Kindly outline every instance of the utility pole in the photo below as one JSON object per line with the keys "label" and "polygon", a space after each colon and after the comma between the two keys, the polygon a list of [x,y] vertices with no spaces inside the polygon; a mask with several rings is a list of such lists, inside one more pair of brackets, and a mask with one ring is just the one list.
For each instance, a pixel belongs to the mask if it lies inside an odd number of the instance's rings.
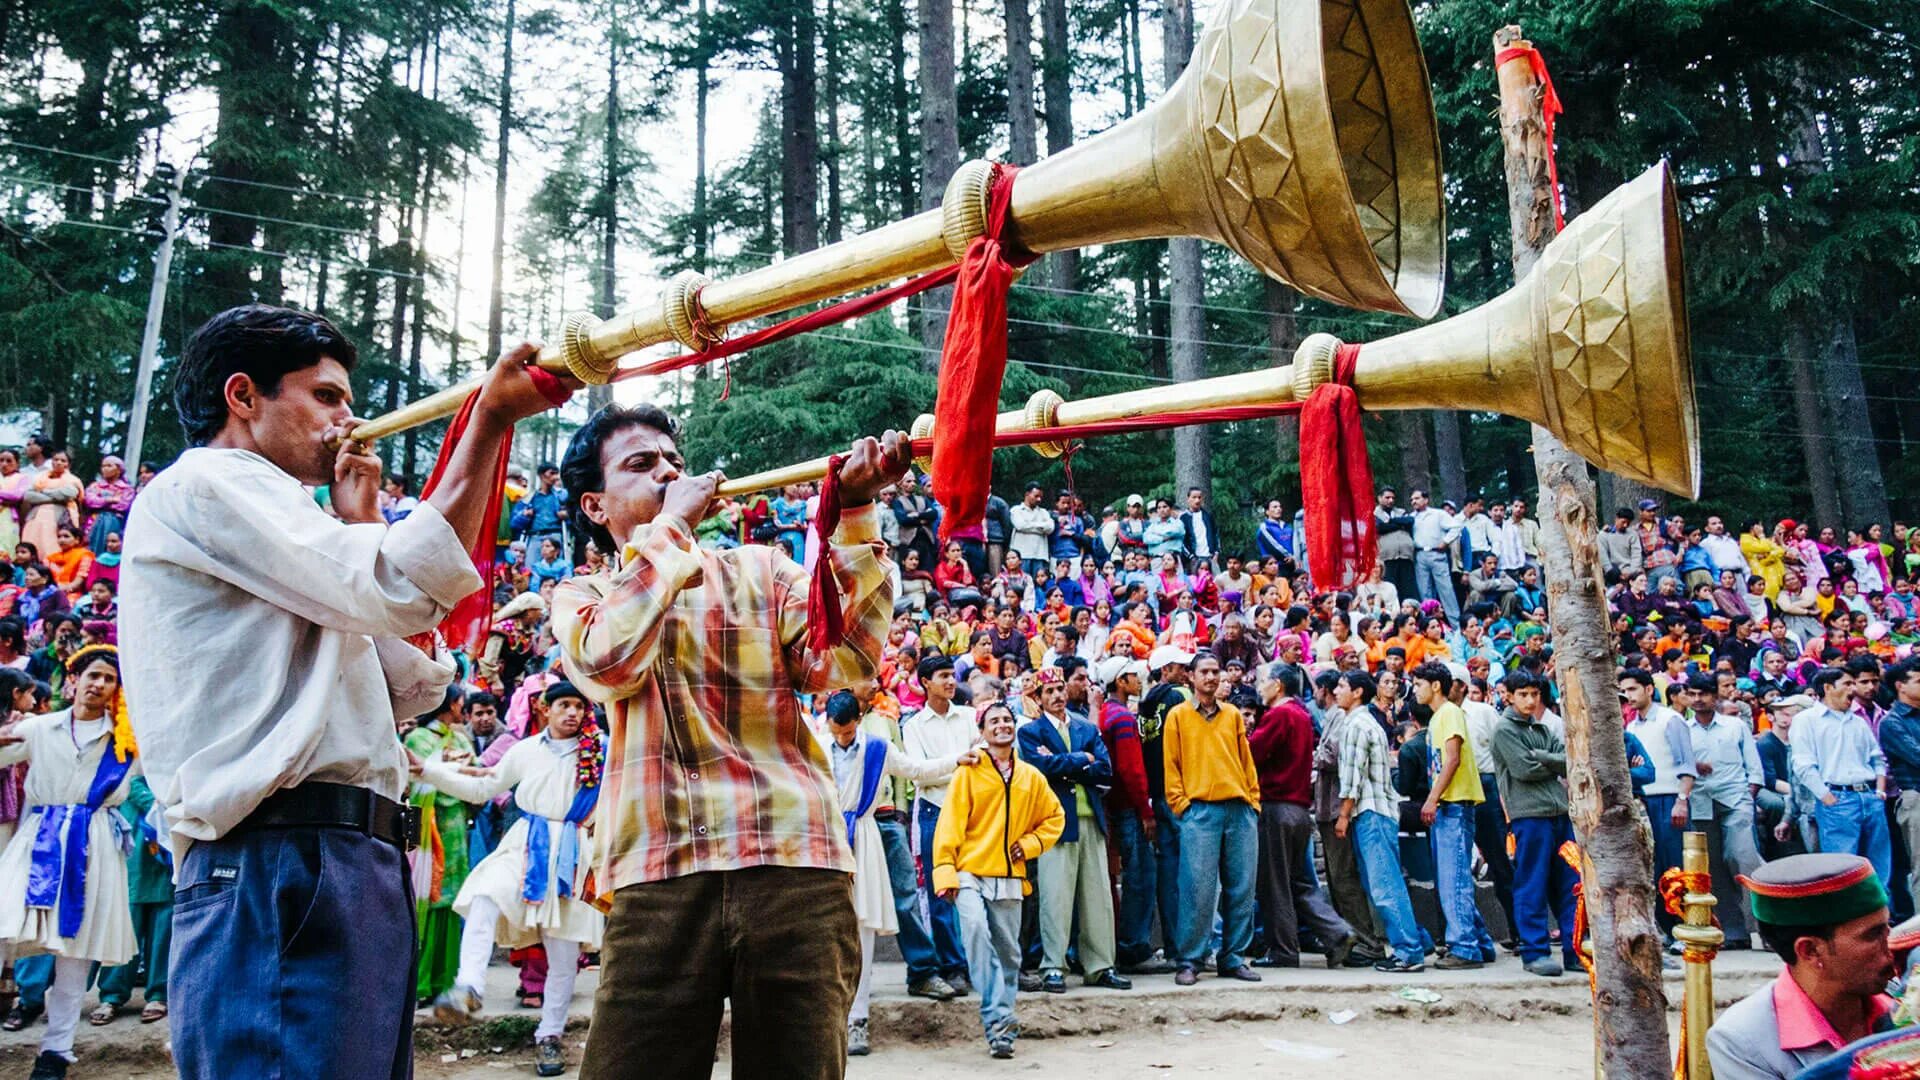
{"label": "utility pole", "polygon": [[136,373],[135,391],[125,452],[129,470],[138,471],[140,464],[165,302],[169,281],[173,248],[177,232],[184,174],[168,165],[162,165],[155,171],[169,173],[170,181],[166,192],[167,204],[162,217],[162,235],[156,256],[148,306]]}
{"label": "utility pole", "polygon": [[[1599,561],[1593,484],[1586,463],[1543,427],[1534,424],[1532,446],[1539,491],[1540,544],[1554,643],[1556,678],[1565,723],[1571,814],[1586,855],[1582,885],[1591,923],[1598,1075],[1622,1078],[1664,1076],[1671,1072],[1660,933],[1654,919],[1653,849],[1651,831],[1634,799],[1621,731],[1623,718],[1615,689],[1615,655]],[[1515,280],[1523,280],[1556,234],[1543,104],[1544,87],[1530,61],[1520,26],[1507,26],[1493,34]]]}

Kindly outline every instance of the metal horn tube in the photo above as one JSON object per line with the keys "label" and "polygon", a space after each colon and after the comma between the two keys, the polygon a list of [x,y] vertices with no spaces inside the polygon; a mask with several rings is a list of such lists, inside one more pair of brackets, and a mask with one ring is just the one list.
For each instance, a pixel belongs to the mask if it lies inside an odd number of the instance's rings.
{"label": "metal horn tube", "polygon": [[[1407,0],[1220,0],[1195,48],[1190,65],[1164,98],[1119,125],[1021,171],[1009,210],[1012,241],[1035,254],[1135,239],[1193,237],[1222,242],[1271,277],[1343,306],[1428,318],[1439,310],[1444,277],[1444,208],[1435,113]],[[987,163],[970,162],[952,177],[940,208],[719,282],[682,274],[656,302],[601,320],[581,314],[568,318],[559,342],[542,348],[538,363],[595,384],[608,382],[625,354],[672,340],[695,352],[725,333],[723,327],[951,265],[984,230]],[[356,428],[356,438],[367,442],[454,412],[478,380],[436,393]]]}
{"label": "metal horn tube", "polygon": [[[1498,299],[1452,318],[1363,346],[1352,381],[1363,407],[1372,410],[1447,408],[1497,412],[1544,425],[1586,459],[1603,468],[1684,496],[1697,497],[1700,475],[1697,416],[1692,383],[1679,222],[1670,173],[1663,162],[1606,196],[1553,240],[1529,275]],[[1048,420],[1031,408],[999,414],[995,429],[1002,433],[1224,407],[1301,401],[1330,374],[1333,337],[1318,333],[1304,341],[1292,365],[1061,403]],[[719,492],[731,497],[823,476],[825,458],[725,482]]]}

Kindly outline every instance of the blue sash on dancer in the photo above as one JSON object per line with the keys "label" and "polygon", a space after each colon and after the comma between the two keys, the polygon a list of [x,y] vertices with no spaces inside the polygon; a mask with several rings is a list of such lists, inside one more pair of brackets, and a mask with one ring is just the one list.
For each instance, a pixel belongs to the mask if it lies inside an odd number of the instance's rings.
{"label": "blue sash on dancer", "polygon": [[133,762],[132,754],[123,762],[114,751],[113,737],[110,733],[84,803],[42,805],[35,808],[41,814],[32,849],[26,900],[27,907],[57,907],[59,937],[77,937],[85,914],[85,889],[92,816],[128,775]]}
{"label": "blue sash on dancer", "polygon": [[887,743],[870,737],[864,746],[862,761],[862,776],[859,801],[853,810],[843,810],[849,846],[854,844],[857,821],[867,813],[875,803],[884,774],[887,757]]}
{"label": "blue sash on dancer", "polygon": [[[579,826],[595,809],[601,785],[579,788],[563,820],[569,827],[561,831],[553,868],[559,896],[571,898],[572,881],[577,865],[579,845]],[[529,811],[525,815],[528,820],[527,859],[522,896],[528,903],[544,902],[553,889],[549,882],[548,858],[551,820]]]}

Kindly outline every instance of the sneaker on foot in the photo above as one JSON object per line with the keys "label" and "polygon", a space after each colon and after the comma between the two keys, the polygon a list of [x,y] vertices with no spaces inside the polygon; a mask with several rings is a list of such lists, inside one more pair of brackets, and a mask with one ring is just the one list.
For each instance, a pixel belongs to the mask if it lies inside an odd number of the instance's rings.
{"label": "sneaker on foot", "polygon": [[1017,981],[1019,992],[1031,993],[1040,992],[1042,988],[1042,978],[1038,972],[1022,971],[1018,974]]}
{"label": "sneaker on foot", "polygon": [[1012,1038],[999,1038],[988,1042],[989,1055],[995,1059],[1011,1059],[1014,1055],[1014,1044]]}
{"label": "sneaker on foot", "polygon": [[68,1060],[60,1054],[50,1051],[41,1051],[35,1061],[28,1080],[66,1080],[69,1064]]}
{"label": "sneaker on foot", "polygon": [[1043,992],[1055,994],[1064,994],[1067,990],[1064,972],[1058,969],[1050,969],[1042,975],[1040,988]]}
{"label": "sneaker on foot", "polygon": [[956,996],[965,996],[973,992],[974,988],[968,976],[964,972],[948,977],[946,981]]}
{"label": "sneaker on foot", "polygon": [[1425,970],[1425,963],[1420,961],[1410,962],[1401,960],[1397,958],[1388,958],[1379,961],[1373,965],[1374,970],[1384,973],[1417,973]]}
{"label": "sneaker on foot", "polygon": [[1450,952],[1435,963],[1435,968],[1441,970],[1463,970],[1478,969],[1485,966],[1483,961],[1476,959],[1468,959]]}
{"label": "sneaker on foot", "polygon": [[1350,932],[1326,952],[1326,961],[1328,969],[1334,969],[1346,966],[1356,950],[1357,942],[1357,937]]}
{"label": "sneaker on foot", "polygon": [[1551,956],[1544,956],[1524,963],[1525,969],[1528,973],[1545,977],[1557,977],[1562,975],[1565,969],[1562,964]]}
{"label": "sneaker on foot", "polygon": [[451,1026],[464,1026],[471,1023],[480,1011],[483,1004],[481,996],[469,988],[456,986],[444,991],[432,1001],[431,1006],[435,1020]]}
{"label": "sneaker on foot", "polygon": [[957,989],[943,978],[936,974],[909,984],[909,995],[939,1001],[951,1000],[959,995]]}
{"label": "sneaker on foot", "polygon": [[558,1077],[566,1071],[565,1055],[558,1035],[542,1038],[537,1042],[535,1072],[538,1077]]}
{"label": "sneaker on foot", "polygon": [[863,1018],[849,1022],[847,1054],[851,1056],[866,1056],[870,1053],[869,1022],[867,1018]]}

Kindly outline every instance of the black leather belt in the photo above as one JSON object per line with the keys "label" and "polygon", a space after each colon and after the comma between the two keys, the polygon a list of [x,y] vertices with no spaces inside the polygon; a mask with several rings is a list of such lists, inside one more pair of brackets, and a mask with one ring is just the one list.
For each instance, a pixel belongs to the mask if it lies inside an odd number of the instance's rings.
{"label": "black leather belt", "polygon": [[1830,790],[1843,791],[1854,793],[1864,793],[1876,791],[1876,785],[1872,783],[1862,783],[1860,784],[1828,784]]}
{"label": "black leather belt", "polygon": [[280,828],[349,828],[407,851],[417,846],[419,827],[418,809],[383,797],[366,788],[312,781],[271,793],[233,832]]}

